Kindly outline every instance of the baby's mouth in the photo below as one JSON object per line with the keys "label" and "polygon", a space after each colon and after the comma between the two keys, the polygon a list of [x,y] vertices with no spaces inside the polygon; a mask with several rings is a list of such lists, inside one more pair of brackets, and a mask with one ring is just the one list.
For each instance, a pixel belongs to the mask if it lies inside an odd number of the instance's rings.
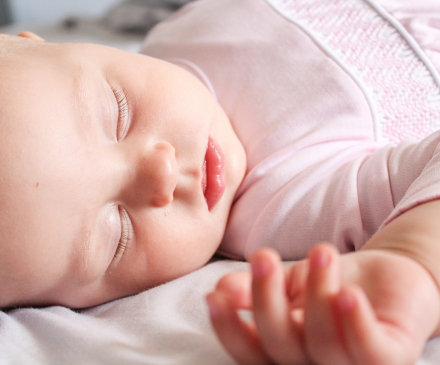
{"label": "baby's mouth", "polygon": [[209,137],[208,144],[202,168],[202,188],[204,196],[210,211],[222,197],[225,190],[225,176],[224,155],[218,143],[213,138]]}

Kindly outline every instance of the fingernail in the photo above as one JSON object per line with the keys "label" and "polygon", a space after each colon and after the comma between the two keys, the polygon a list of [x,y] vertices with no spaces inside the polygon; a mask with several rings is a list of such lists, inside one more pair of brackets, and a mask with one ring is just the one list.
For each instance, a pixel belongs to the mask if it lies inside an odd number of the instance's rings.
{"label": "fingernail", "polygon": [[326,267],[330,264],[331,258],[331,257],[330,253],[326,250],[319,249],[312,252],[310,259],[310,266],[313,268],[322,268]]}
{"label": "fingernail", "polygon": [[355,307],[356,303],[356,300],[353,294],[349,291],[345,289],[342,289],[340,293],[338,294],[337,298],[337,302],[339,307],[342,312],[346,312],[351,310]]}
{"label": "fingernail", "polygon": [[253,277],[257,279],[260,279],[265,277],[268,276],[271,271],[271,267],[270,263],[266,260],[256,257],[254,257],[251,261],[251,265]]}

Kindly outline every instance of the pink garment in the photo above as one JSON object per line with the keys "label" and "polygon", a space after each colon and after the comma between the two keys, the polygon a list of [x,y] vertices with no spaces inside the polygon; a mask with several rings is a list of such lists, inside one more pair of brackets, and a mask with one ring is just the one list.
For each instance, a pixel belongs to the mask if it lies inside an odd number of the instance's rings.
{"label": "pink garment", "polygon": [[399,21],[414,38],[431,60],[438,70],[440,70],[440,4],[438,0],[424,0],[420,1],[408,0],[377,0],[383,7]]}
{"label": "pink garment", "polygon": [[[153,29],[145,40],[143,52],[178,64],[198,76],[213,93],[226,112],[246,150],[248,161],[247,174],[238,192],[219,253],[236,258],[246,258],[260,247],[269,246],[278,250],[284,259],[302,259],[314,243],[324,240],[331,242],[344,252],[360,248],[382,225],[414,206],[440,197],[440,132],[440,78],[433,63],[435,50],[431,49],[431,61],[395,18],[372,0],[202,0],[188,5],[171,18]],[[431,8],[440,13],[440,4]]]}

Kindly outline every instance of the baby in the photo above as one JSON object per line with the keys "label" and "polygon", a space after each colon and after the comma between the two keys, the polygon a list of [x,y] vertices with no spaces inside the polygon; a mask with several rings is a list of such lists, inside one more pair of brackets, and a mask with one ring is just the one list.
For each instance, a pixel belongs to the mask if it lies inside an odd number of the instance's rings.
{"label": "baby", "polygon": [[2,35],[0,41],[1,103],[1,223],[0,274],[2,291],[0,298],[0,306],[60,304],[71,307],[88,307],[139,292],[183,275],[204,265],[216,251],[222,238],[233,199],[245,173],[245,153],[225,114],[204,86],[193,76],[176,66],[144,56],[92,45],[48,44],[31,33],[22,33],[20,37]]}
{"label": "baby", "polygon": [[[207,297],[213,325],[225,348],[241,363],[394,364],[414,363],[429,338],[440,334],[440,245],[438,170],[439,133],[435,133],[437,113],[430,99],[439,87],[427,81],[412,93],[405,92],[414,80],[403,67],[390,88],[386,72],[366,78],[357,58],[357,75],[349,68],[351,59],[337,58],[318,37],[319,29],[308,30],[301,21],[312,13],[314,1],[304,2],[249,0],[204,0],[187,7],[155,29],[146,39],[143,52],[156,58],[85,44],[51,44],[30,33],[0,37],[1,181],[0,306],[59,304],[77,308],[95,305],[138,292],[180,276],[204,265],[216,251],[231,257],[251,259],[252,273],[234,273],[224,277]],[[355,0],[344,2],[356,8],[336,7],[335,16],[358,11],[369,20],[382,21],[370,15],[378,9]],[[262,246],[276,247],[283,259],[302,259],[313,244],[325,240],[347,254],[340,256],[330,244],[318,244],[295,266],[283,268],[277,253]],[[422,55],[413,50],[413,69],[429,77]],[[403,103],[403,125],[394,120],[392,103]],[[243,322],[236,312],[241,309],[252,309],[255,323]],[[398,47],[376,47],[380,57],[395,57]],[[397,37],[389,38],[405,51],[409,43]],[[419,137],[420,142],[399,142],[408,137]],[[416,103],[406,110],[405,100]],[[363,52],[370,61],[375,53]],[[345,45],[332,42],[335,49]]]}

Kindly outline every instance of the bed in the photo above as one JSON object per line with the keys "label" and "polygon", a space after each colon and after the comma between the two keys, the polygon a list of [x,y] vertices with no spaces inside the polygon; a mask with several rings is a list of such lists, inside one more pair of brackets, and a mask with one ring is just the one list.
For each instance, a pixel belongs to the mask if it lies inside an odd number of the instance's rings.
{"label": "bed", "polygon": [[[0,364],[189,364],[211,364],[226,365],[235,363],[223,349],[217,340],[210,326],[204,298],[207,292],[213,288],[217,280],[225,273],[247,268],[248,263],[219,259],[188,275],[134,296],[122,299],[93,308],[80,311],[76,311],[57,306],[40,309],[25,308],[13,310],[7,313],[0,312]],[[428,343],[417,365],[436,365],[440,363],[440,338],[435,338]]]}
{"label": "bed", "polygon": [[[193,364],[235,364],[233,360],[223,349],[217,340],[209,322],[207,308],[204,297],[213,288],[220,277],[226,273],[249,268],[247,263],[223,259],[216,257],[204,267],[190,274],[137,295],[85,310],[74,310],[57,306],[39,309],[31,308],[20,308],[0,313],[0,364]],[[78,22],[71,19],[63,25],[55,24],[28,26],[21,24],[0,28],[0,31],[13,34],[26,29],[33,31],[51,41],[79,41],[100,43],[136,52],[139,48],[144,36],[136,33],[117,33],[99,21],[86,20]],[[440,338],[435,338],[428,343],[417,365],[433,365],[440,364]]]}

